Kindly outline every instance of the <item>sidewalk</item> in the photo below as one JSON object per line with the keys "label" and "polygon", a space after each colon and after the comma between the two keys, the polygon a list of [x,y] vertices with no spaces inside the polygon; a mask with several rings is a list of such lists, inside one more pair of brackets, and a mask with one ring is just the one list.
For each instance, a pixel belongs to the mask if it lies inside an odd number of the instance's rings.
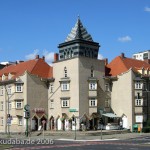
{"label": "sidewalk", "polygon": [[80,131],[76,131],[76,134],[75,131],[45,131],[43,135],[43,131],[38,137],[39,132],[34,132],[28,137],[27,137],[23,134],[10,134],[10,137],[6,134],[1,134],[0,132],[0,138],[11,138],[28,139],[26,138],[36,139],[40,139],[45,138],[45,139],[62,140],[72,140],[76,138],[76,140],[102,140],[100,139],[107,140],[119,140],[130,139],[140,137],[146,136],[150,136],[150,133],[130,133],[126,131],[120,130],[113,130],[109,131],[103,130],[101,136],[101,131],[99,130],[95,131],[86,131],[82,132]]}

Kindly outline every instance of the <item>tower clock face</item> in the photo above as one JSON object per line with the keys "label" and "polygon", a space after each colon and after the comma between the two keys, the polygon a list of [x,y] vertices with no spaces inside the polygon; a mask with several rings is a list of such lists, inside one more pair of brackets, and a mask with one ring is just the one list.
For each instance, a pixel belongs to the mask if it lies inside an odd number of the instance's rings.
{"label": "tower clock face", "polygon": [[25,110],[28,111],[30,110],[30,107],[27,103],[24,107]]}

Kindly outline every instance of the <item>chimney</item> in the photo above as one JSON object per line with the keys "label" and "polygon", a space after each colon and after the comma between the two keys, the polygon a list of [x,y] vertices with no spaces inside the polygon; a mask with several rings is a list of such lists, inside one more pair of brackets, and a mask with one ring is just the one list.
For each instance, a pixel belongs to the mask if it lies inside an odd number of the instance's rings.
{"label": "chimney", "polygon": [[124,58],[125,58],[125,54],[123,53],[121,53],[121,57]]}
{"label": "chimney", "polygon": [[106,58],[104,59],[105,63],[105,66],[108,65],[108,58]]}
{"label": "chimney", "polygon": [[39,55],[36,55],[35,59],[39,59]]}
{"label": "chimney", "polygon": [[54,53],[54,62],[58,61],[59,55],[58,53]]}
{"label": "chimney", "polygon": [[42,56],[42,58],[45,62],[45,56]]}

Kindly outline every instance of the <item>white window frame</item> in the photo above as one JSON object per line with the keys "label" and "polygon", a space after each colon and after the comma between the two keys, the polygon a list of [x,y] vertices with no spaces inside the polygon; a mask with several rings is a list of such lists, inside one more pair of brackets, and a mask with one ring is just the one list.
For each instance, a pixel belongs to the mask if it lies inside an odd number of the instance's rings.
{"label": "white window frame", "polygon": [[69,91],[70,86],[69,88],[69,82],[62,82],[61,85],[61,90],[64,91]]}
{"label": "white window frame", "polygon": [[136,81],[135,84],[135,89],[142,89],[143,82],[142,84],[140,81]]}
{"label": "white window frame", "polygon": [[141,99],[136,99],[135,102],[135,106],[143,106],[143,100]]}
{"label": "white window frame", "polygon": [[18,125],[21,126],[23,125],[23,117],[21,116],[16,117],[18,118]]}
{"label": "white window frame", "polygon": [[10,101],[8,106],[10,107],[7,109],[11,110],[12,106],[12,103]]}
{"label": "white window frame", "polygon": [[89,82],[89,90],[97,90],[97,82]]}
{"label": "white window frame", "polygon": [[7,91],[8,95],[11,95],[12,93],[12,89],[11,91],[12,87],[13,86],[9,85],[7,87]]}
{"label": "white window frame", "polygon": [[61,99],[61,104],[62,108],[66,108],[70,107],[69,104],[70,106],[69,101],[69,99]]}
{"label": "white window frame", "polygon": [[17,83],[16,86],[16,92],[22,92],[23,90],[23,85],[21,83]]}
{"label": "white window frame", "polygon": [[54,100],[52,98],[50,101],[50,109],[54,109]]}
{"label": "white window frame", "polygon": [[[22,104],[22,100],[16,100],[16,109],[22,109],[22,105],[24,105]],[[18,107],[20,105],[20,107]],[[18,105],[18,104],[20,104]]]}
{"label": "white window frame", "polygon": [[92,98],[90,99],[89,100],[89,106],[92,107],[97,107],[97,99],[96,98]]}

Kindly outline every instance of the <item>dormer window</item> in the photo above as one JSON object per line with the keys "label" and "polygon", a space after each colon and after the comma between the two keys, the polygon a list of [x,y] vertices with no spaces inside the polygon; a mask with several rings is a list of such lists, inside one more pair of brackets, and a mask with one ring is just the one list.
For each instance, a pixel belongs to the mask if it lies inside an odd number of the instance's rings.
{"label": "dormer window", "polygon": [[6,79],[6,77],[3,73],[2,77],[2,81]]}
{"label": "dormer window", "polygon": [[64,67],[64,76],[66,79],[67,75],[67,69],[68,68]]}
{"label": "dormer window", "polygon": [[12,76],[9,72],[8,76],[8,80],[9,80],[13,77]]}

